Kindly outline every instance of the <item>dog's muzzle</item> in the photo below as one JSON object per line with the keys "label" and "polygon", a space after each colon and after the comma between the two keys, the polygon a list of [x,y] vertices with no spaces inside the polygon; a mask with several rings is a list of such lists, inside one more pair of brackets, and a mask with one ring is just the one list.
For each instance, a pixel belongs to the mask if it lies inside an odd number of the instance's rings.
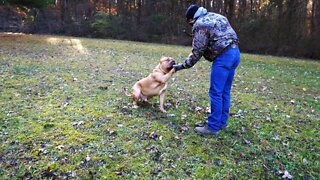
{"label": "dog's muzzle", "polygon": [[170,63],[170,68],[173,68],[173,65],[177,64],[176,63],[173,59]]}

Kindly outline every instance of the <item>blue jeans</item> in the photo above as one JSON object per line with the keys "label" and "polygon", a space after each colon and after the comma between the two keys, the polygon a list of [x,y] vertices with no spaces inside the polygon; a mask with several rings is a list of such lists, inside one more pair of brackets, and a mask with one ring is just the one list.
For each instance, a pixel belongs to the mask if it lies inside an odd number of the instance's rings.
{"label": "blue jeans", "polygon": [[207,128],[212,131],[219,131],[221,126],[227,126],[227,122],[229,114],[230,102],[230,93],[235,72],[235,70],[238,66],[240,62],[240,52],[238,48],[232,48],[220,55],[213,61],[210,79],[210,85],[209,94],[210,100],[211,112],[208,117],[208,121]]}

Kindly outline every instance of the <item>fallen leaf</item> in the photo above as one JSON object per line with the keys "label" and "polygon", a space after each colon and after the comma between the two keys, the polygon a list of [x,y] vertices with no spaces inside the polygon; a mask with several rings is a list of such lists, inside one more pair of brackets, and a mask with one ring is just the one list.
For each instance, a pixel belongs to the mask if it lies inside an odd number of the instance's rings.
{"label": "fallen leaf", "polygon": [[212,113],[211,112],[211,108],[210,107],[206,107],[205,113],[206,112],[208,114]]}
{"label": "fallen leaf", "polygon": [[242,133],[246,133],[247,131],[248,130],[244,127],[241,127]]}
{"label": "fallen leaf", "polygon": [[67,157],[62,157],[64,158],[61,158],[60,162],[61,164],[65,164],[68,159]]}
{"label": "fallen leaf", "polygon": [[73,122],[72,125],[75,126],[79,126],[85,124],[85,122],[84,121],[81,121],[77,122]]}
{"label": "fallen leaf", "polygon": [[185,114],[181,114],[181,120],[186,120],[187,119],[187,115]]}
{"label": "fallen leaf", "polygon": [[244,138],[243,139],[244,143],[246,144],[250,144],[252,143],[248,140]]}
{"label": "fallen leaf", "polygon": [[195,109],[196,112],[203,111],[203,108],[199,106],[198,105]]}
{"label": "fallen leaf", "polygon": [[265,115],[266,121],[271,122],[272,121],[270,113],[268,113]]}
{"label": "fallen leaf", "polygon": [[172,162],[169,166],[174,169],[178,166],[177,165],[173,163]]}
{"label": "fallen leaf", "polygon": [[284,175],[281,177],[284,179],[292,179],[292,174],[291,176],[287,170],[285,170]]}
{"label": "fallen leaf", "polygon": [[117,133],[113,130],[109,129],[107,129],[107,131],[109,134],[110,135],[115,135]]}
{"label": "fallen leaf", "polygon": [[61,145],[57,146],[58,151],[59,150],[61,150],[65,147],[62,145]]}
{"label": "fallen leaf", "polygon": [[303,164],[306,165],[308,164],[308,162],[304,157],[303,162]]}
{"label": "fallen leaf", "polygon": [[263,91],[265,91],[269,88],[267,86],[263,86],[262,92]]}
{"label": "fallen leaf", "polygon": [[258,129],[260,129],[260,126],[256,124],[255,125],[254,123],[253,128]]}
{"label": "fallen leaf", "polygon": [[149,138],[153,139],[154,140],[158,140],[159,136],[158,135],[158,130],[156,130],[152,132],[149,136]]}
{"label": "fallen leaf", "polygon": [[40,149],[37,151],[42,152],[44,151],[44,148],[38,148]]}
{"label": "fallen leaf", "polygon": [[266,140],[261,140],[261,145],[266,146],[270,143]]}
{"label": "fallen leaf", "polygon": [[98,88],[101,90],[108,90],[108,86],[99,86]]}
{"label": "fallen leaf", "polygon": [[223,162],[220,160],[215,160],[213,161],[215,165],[219,166],[223,166]]}
{"label": "fallen leaf", "polygon": [[114,116],[111,114],[106,115],[107,118],[110,118]]}
{"label": "fallen leaf", "polygon": [[275,140],[279,140],[280,139],[278,135],[276,133],[273,138]]}
{"label": "fallen leaf", "polygon": [[282,143],[285,147],[289,147],[289,142],[284,142]]}
{"label": "fallen leaf", "polygon": [[85,159],[87,162],[91,160],[90,156],[88,154],[87,157]]}
{"label": "fallen leaf", "polygon": [[233,116],[236,117],[244,118],[244,114],[246,111],[239,109],[238,112]]}
{"label": "fallen leaf", "polygon": [[182,132],[189,130],[188,129],[188,127],[184,126],[181,127]]}
{"label": "fallen leaf", "polygon": [[174,114],[167,114],[167,117],[176,117],[176,115]]}
{"label": "fallen leaf", "polygon": [[76,177],[77,176],[75,171],[72,171],[71,175],[72,177]]}

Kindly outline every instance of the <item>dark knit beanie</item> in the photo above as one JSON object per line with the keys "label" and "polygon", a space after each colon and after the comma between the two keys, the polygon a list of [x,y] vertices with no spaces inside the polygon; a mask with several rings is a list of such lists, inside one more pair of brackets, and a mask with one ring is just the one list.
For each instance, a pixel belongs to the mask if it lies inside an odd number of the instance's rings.
{"label": "dark knit beanie", "polygon": [[189,6],[189,7],[186,12],[186,16],[187,20],[192,19],[193,19],[194,15],[197,11],[199,8],[200,7],[196,5],[193,5]]}

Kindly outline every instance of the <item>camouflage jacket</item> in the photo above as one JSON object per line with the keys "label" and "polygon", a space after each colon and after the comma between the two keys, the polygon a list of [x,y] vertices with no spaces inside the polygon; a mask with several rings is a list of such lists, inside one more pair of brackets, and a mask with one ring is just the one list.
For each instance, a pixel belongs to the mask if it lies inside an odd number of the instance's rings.
{"label": "camouflage jacket", "polygon": [[228,46],[238,41],[237,35],[231,26],[227,18],[219,14],[208,12],[208,13],[198,18],[193,26],[192,30],[194,35],[193,40],[192,47],[192,51],[187,58],[183,64],[184,67],[189,68],[196,64],[203,55],[206,60],[212,61]]}

